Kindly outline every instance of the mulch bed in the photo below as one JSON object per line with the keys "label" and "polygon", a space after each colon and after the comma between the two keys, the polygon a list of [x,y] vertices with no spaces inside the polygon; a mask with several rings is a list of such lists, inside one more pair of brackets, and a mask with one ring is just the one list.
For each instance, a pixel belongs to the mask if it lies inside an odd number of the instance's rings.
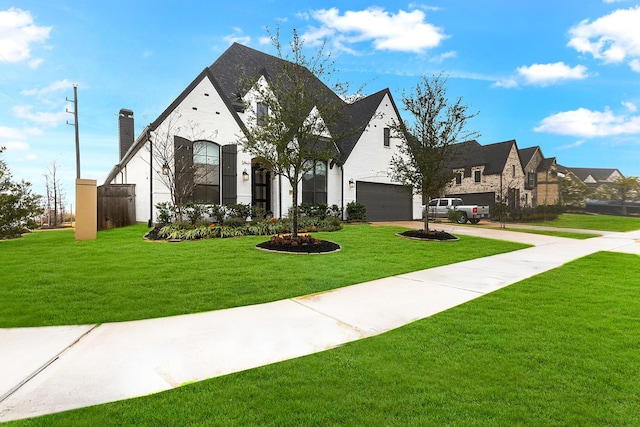
{"label": "mulch bed", "polygon": [[275,252],[293,253],[300,254],[318,254],[335,252],[341,249],[340,245],[333,242],[314,238],[308,235],[300,235],[295,239],[288,235],[272,236],[270,240],[256,245],[258,249]]}
{"label": "mulch bed", "polygon": [[420,230],[410,230],[397,234],[403,237],[422,240],[445,241],[455,241],[459,240],[459,238],[450,234],[450,233],[440,230],[426,230],[422,229]]}
{"label": "mulch bed", "polygon": [[159,232],[160,228],[159,227],[155,227],[147,233],[145,234],[144,238],[148,240],[165,240],[159,236]]}

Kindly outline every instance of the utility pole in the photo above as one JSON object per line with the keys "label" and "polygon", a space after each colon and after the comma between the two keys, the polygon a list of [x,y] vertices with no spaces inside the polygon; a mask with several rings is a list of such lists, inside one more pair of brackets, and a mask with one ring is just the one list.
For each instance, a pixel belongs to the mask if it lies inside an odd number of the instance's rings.
{"label": "utility pole", "polygon": [[75,127],[75,136],[76,158],[76,178],[80,180],[80,163],[79,140],[78,113],[77,96],[77,86],[75,83],[73,86],[74,92],[74,96],[73,100],[66,98],[66,101],[73,102],[74,106],[73,112],[66,109],[66,112],[74,115],[74,123],[70,123],[67,120],[67,124]]}

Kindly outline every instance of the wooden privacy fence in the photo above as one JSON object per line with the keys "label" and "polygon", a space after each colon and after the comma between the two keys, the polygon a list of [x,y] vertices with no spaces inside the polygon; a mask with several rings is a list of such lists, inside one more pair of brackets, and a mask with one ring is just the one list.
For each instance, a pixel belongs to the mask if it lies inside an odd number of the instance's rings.
{"label": "wooden privacy fence", "polygon": [[136,219],[135,204],[135,184],[108,184],[97,187],[97,228],[100,230],[121,227],[134,224]]}

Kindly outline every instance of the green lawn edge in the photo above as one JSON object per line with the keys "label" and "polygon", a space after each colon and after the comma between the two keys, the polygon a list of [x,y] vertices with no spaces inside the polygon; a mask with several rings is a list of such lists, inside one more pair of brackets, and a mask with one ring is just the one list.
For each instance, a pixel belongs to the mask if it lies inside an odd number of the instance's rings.
{"label": "green lawn edge", "polygon": [[0,242],[0,254],[4,262],[0,265],[0,328],[84,324],[128,321],[209,311],[268,302],[306,295],[405,273],[521,249],[529,245],[461,235],[458,242],[426,242],[400,238],[395,234],[407,229],[400,227],[375,227],[365,224],[345,226],[341,231],[313,235],[341,244],[341,252],[321,255],[299,255],[267,253],[255,249],[255,245],[268,239],[264,236],[201,240],[176,243],[143,241],[142,237],[148,228],[140,225],[98,232],[96,241],[75,241],[72,230],[40,232],[27,235],[20,239]]}
{"label": "green lawn edge", "polygon": [[209,426],[356,425],[384,426],[465,425],[640,425],[640,355],[636,340],[640,333],[640,265],[637,255],[601,252],[580,259],[446,311],[375,337],[347,344],[336,349],[201,382],[145,397],[61,413],[7,424],[13,426],[135,425],[142,426],[169,425]]}

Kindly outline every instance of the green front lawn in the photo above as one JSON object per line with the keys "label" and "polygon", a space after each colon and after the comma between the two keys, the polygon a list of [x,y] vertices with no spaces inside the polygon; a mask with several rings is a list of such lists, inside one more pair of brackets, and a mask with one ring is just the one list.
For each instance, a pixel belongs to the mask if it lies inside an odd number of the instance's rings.
{"label": "green front lawn", "polygon": [[273,301],[337,288],[366,281],[524,248],[521,244],[462,236],[458,242],[423,242],[396,237],[395,233],[407,229],[396,227],[372,227],[368,225],[348,226],[339,232],[313,234],[342,244],[342,252],[321,255],[298,255],[267,253],[254,249],[257,243],[265,241],[267,237],[248,237],[194,241],[174,243],[144,241],[142,237],[148,228],[141,225],[99,232],[96,241],[75,241],[73,230],[36,232],[19,239],[0,242],[0,327],[11,327],[98,323],[142,319],[206,311]]}
{"label": "green front lawn", "polygon": [[632,217],[627,217],[608,215],[574,214],[566,213],[559,216],[556,220],[540,222],[530,223],[532,225],[552,226],[553,227],[583,229],[622,232],[631,231],[640,229],[640,218]]}
{"label": "green front lawn", "polygon": [[603,252],[589,256],[431,317],[372,338],[348,344],[333,350],[198,383],[150,396],[23,421],[15,425],[36,426],[114,425],[267,426],[317,425],[322,426],[427,426],[454,425],[625,426],[640,425],[640,354],[638,343],[640,332],[640,264],[638,256]]}

